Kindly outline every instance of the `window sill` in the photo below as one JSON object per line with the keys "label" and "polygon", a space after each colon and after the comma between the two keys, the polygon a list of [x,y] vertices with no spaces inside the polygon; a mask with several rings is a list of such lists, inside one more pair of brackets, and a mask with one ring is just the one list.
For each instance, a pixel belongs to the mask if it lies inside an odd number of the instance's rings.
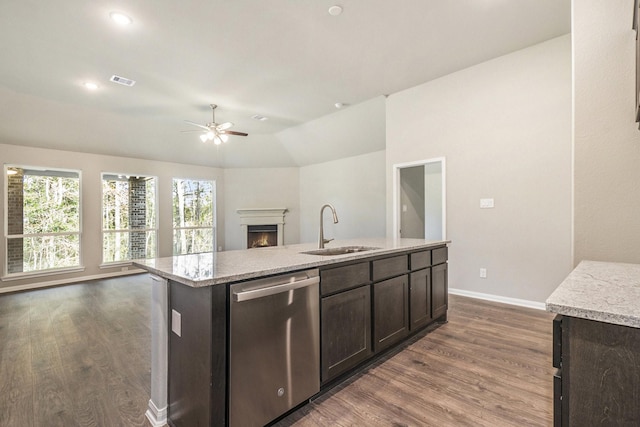
{"label": "window sill", "polygon": [[1,277],[0,280],[5,281],[11,281],[24,279],[31,278],[51,276],[85,271],[85,267],[81,266],[75,267],[39,271],[18,273],[11,273]]}
{"label": "window sill", "polygon": [[124,267],[128,267],[132,266],[132,261],[116,261],[118,262],[106,263],[100,264],[99,267],[101,269],[106,269]]}

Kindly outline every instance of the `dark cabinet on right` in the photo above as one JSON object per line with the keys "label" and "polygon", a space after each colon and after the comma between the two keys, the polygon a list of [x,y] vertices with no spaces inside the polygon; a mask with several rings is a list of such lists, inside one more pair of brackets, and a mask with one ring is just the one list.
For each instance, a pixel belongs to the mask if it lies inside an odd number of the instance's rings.
{"label": "dark cabinet on right", "polygon": [[446,317],[448,302],[447,261],[447,248],[443,247],[427,251],[416,252],[411,254],[410,294],[410,330],[416,330],[430,323],[437,318]]}
{"label": "dark cabinet on right", "polygon": [[554,319],[553,338],[553,366],[557,369],[553,377],[554,393],[554,427],[608,426],[640,426],[640,329],[636,328],[580,318],[559,315]]}

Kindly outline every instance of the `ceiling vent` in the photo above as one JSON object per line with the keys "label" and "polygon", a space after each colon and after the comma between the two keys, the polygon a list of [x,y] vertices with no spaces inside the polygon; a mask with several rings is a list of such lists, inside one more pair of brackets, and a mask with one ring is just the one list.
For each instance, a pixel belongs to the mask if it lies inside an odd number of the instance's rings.
{"label": "ceiling vent", "polygon": [[110,79],[110,81],[123,85],[130,87],[137,83],[133,80],[122,77],[121,76],[113,75]]}

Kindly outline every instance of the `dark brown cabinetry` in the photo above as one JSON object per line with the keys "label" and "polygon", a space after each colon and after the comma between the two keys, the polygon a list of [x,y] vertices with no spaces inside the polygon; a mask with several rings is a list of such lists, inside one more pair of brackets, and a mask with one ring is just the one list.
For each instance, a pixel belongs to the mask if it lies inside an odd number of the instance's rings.
{"label": "dark brown cabinetry", "polygon": [[370,287],[366,285],[330,296],[321,298],[321,344],[322,348],[321,361],[322,370],[321,381],[324,383],[353,367],[365,360],[372,354],[371,345],[371,312]]}
{"label": "dark brown cabinetry", "polygon": [[410,276],[410,311],[411,315],[410,326],[410,330],[415,330],[427,325],[432,319],[431,312],[431,271],[428,267],[418,271],[412,272]]}
{"label": "dark brown cabinetry", "polygon": [[553,362],[557,370],[554,376],[554,426],[640,425],[640,345],[640,329],[568,316],[557,316],[554,322],[554,341]]}
{"label": "dark brown cabinetry", "polygon": [[447,264],[434,265],[431,269],[432,285],[432,318],[435,319],[447,314],[448,303]]}
{"label": "dark brown cabinetry", "polygon": [[378,354],[401,342],[412,333],[416,332],[437,320],[446,320],[447,304],[447,247],[443,246],[432,249],[405,253],[321,269],[321,381],[324,386],[341,375],[353,370]]}
{"label": "dark brown cabinetry", "polygon": [[374,306],[374,351],[378,352],[396,343],[408,335],[409,330],[408,289],[408,277],[407,274],[380,282],[373,284]]}
{"label": "dark brown cabinetry", "polygon": [[357,365],[372,355],[371,332],[371,313],[370,262],[361,262],[353,264],[325,269],[320,272],[321,280],[321,382],[325,383]]}

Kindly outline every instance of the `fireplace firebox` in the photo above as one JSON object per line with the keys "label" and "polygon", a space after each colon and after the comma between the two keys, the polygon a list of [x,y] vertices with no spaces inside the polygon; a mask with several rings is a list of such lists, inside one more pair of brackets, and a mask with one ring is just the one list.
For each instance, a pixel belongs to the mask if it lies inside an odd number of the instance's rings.
{"label": "fireplace firebox", "polygon": [[278,235],[277,224],[271,225],[249,225],[247,229],[247,248],[256,248],[274,246],[278,246]]}

